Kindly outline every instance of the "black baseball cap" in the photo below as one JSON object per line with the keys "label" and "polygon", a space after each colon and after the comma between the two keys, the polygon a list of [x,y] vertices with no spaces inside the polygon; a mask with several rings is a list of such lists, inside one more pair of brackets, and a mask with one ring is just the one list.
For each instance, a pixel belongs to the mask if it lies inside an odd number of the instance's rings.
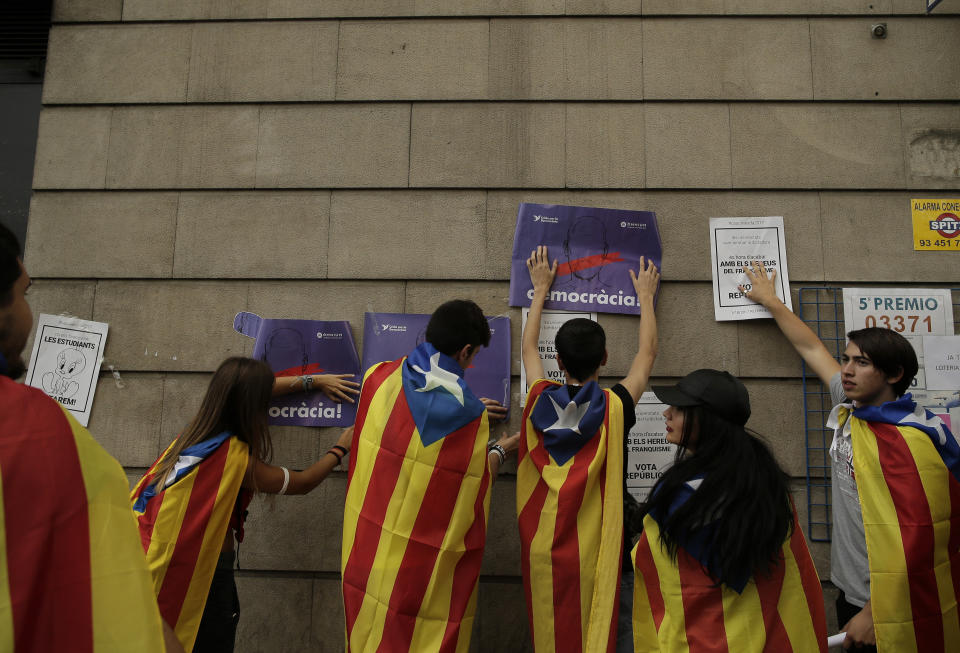
{"label": "black baseball cap", "polygon": [[751,413],[748,391],[742,382],[728,372],[710,369],[700,369],[690,373],[673,386],[652,386],[653,391],[660,401],[668,405],[681,407],[694,406],[705,406],[718,415],[736,424],[745,425]]}

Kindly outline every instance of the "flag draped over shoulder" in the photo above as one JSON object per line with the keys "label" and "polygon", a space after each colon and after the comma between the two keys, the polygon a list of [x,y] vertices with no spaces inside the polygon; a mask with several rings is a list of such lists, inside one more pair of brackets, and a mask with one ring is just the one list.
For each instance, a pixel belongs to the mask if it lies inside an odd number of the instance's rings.
{"label": "flag draped over shoulder", "polygon": [[42,392],[0,376],[0,651],[30,652],[67,651],[74,653],[126,651],[163,652],[161,622],[127,499],[127,479],[121,467],[66,410]]}
{"label": "flag draped over shoulder", "polygon": [[[938,417],[916,406],[909,394],[896,401],[854,410],[851,420],[854,469],[864,521],[871,585],[871,604],[879,652],[960,651],[960,620],[957,613],[960,589],[960,449],[952,433]],[[841,423],[849,416],[849,407],[841,405],[834,408]]]}
{"label": "flag draped over shoulder", "polygon": [[600,389],[596,382],[587,383],[572,397],[569,387],[541,379],[531,386],[524,412],[517,475],[517,507],[521,546],[521,560],[528,615],[536,651],[592,652],[611,651],[615,641],[623,541],[623,493],[622,456],[623,406],[616,394]]}
{"label": "flag draped over shoulder", "polygon": [[366,373],[358,405],[345,505],[341,565],[348,651],[467,652],[476,608],[476,590],[485,542],[491,480],[487,465],[488,418],[483,405],[463,382],[463,371],[455,361],[424,342],[406,358],[375,365]]}
{"label": "flag draped over shoulder", "polygon": [[[718,582],[700,561],[704,553],[697,550],[699,540],[693,539],[690,550],[681,545],[674,560],[660,542],[660,526],[655,515],[647,513],[642,534],[632,553],[635,571],[633,614],[634,650],[638,653],[672,652],[708,653],[802,653],[826,650],[827,633],[821,585],[795,514],[792,533],[784,541],[776,564],[769,574],[758,574],[737,583],[738,589]],[[672,513],[699,487],[699,481],[689,481],[670,508]]]}
{"label": "flag draped over shoulder", "polygon": [[141,541],[153,579],[153,587],[162,617],[172,628],[186,651],[192,651],[221,548],[249,460],[249,449],[246,443],[225,432],[184,449],[167,478],[156,487],[153,483],[154,471],[163,457],[157,460],[131,493],[130,498],[140,531]]}

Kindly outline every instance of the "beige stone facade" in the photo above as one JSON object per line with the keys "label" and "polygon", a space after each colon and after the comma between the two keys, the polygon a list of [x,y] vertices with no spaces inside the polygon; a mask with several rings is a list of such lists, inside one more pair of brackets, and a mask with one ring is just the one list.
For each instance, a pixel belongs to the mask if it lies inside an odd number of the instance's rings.
{"label": "beige stone facade", "polygon": [[[960,2],[944,0],[931,17],[924,15],[924,0],[188,0],[57,0],[50,41],[25,258],[36,283],[30,297],[36,312],[66,313],[111,323],[105,364],[120,370],[124,388],[106,373],[101,379],[89,429],[136,477],[195,411],[209,373],[227,355],[250,353],[252,341],[232,331],[233,314],[349,320],[361,348],[364,311],[427,312],[449,297],[472,296],[488,314],[509,314],[519,354],[519,310],[507,306],[509,266],[517,204],[522,200],[656,211],[665,248],[656,379],[676,378],[698,367],[721,367],[743,377],[754,399],[752,426],[765,435],[796,482],[798,507],[805,512],[803,418],[799,360],[769,320],[718,324],[712,314],[708,225],[709,216],[784,215],[792,286],[858,284],[960,285],[960,253],[913,252],[908,199],[958,196],[960,186]],[[344,473],[338,472],[309,496],[255,502],[240,555],[242,616],[237,651],[342,651],[338,578]],[[494,490],[474,641],[475,651],[529,651],[510,465]],[[336,439],[333,430],[277,428],[275,462],[295,467],[308,465]],[[636,345],[636,319],[602,314],[610,348],[609,382],[624,373]],[[830,577],[827,548],[813,546],[822,578]],[[887,39],[870,37],[875,22],[887,23]],[[941,139],[930,153],[930,133]]]}

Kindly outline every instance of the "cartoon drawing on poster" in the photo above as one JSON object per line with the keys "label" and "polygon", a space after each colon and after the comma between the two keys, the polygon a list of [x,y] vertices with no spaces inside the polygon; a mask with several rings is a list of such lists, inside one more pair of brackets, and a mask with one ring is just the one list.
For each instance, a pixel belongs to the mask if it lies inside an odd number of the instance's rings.
{"label": "cartoon drawing on poster", "polygon": [[776,285],[777,296],[792,310],[786,256],[783,217],[730,218],[710,218],[710,242],[715,320],[721,321],[755,319],[772,317],[767,309],[747,298],[740,288],[749,291],[751,283],[742,269],[753,261],[760,261],[769,272],[775,270],[777,274]]}
{"label": "cartoon drawing on poster", "polygon": [[557,272],[545,305],[547,309],[635,314],[640,314],[628,270],[638,270],[641,256],[662,267],[661,243],[655,214],[648,211],[633,211],[573,206],[521,203],[518,211],[511,268],[510,306],[529,307],[534,292],[525,262],[537,245],[547,245],[549,258],[558,262]]}
{"label": "cartoon drawing on poster", "polygon": [[960,199],[911,199],[911,211],[915,251],[960,251]]}
{"label": "cartoon drawing on poster", "polygon": [[652,487],[674,461],[677,446],[668,442],[665,421],[663,415],[666,405],[661,403],[653,392],[644,392],[635,407],[636,422],[627,435],[627,457],[624,462],[627,490],[639,502],[645,501]]}
{"label": "cartoon drawing on poster", "polygon": [[88,425],[106,338],[109,328],[107,324],[63,316],[40,314],[29,366],[25,381],[27,385],[40,389],[63,405],[84,426]]}
{"label": "cartoon drawing on poster", "polygon": [[[426,328],[430,318],[430,314],[374,313],[367,312],[365,316],[362,360],[364,373],[377,362],[395,360],[410,353],[414,348],[425,341]],[[480,348],[471,365],[465,372],[464,380],[477,397],[494,399],[509,409],[510,403],[510,372],[511,358],[510,319],[504,316],[491,317],[487,317],[491,332],[490,346]]]}
{"label": "cartoon drawing on poster", "polygon": [[925,364],[922,337],[929,335],[954,335],[954,327],[952,297],[950,289],[892,288],[843,288],[844,324],[845,332],[871,327],[889,328],[903,335],[910,343],[916,352],[920,368],[910,387],[911,391],[927,389]]}
{"label": "cartoon drawing on poster", "polygon": [[[360,364],[348,322],[295,319],[265,319],[253,313],[241,312],[236,315],[233,326],[237,332],[255,339],[252,357],[269,363],[275,377],[317,374],[351,374],[353,380],[360,381]],[[268,420],[271,425],[324,426],[348,426],[354,423],[357,404],[346,402],[334,402],[319,390],[308,393],[294,393],[273,398],[268,409]]]}
{"label": "cartoon drawing on poster", "polygon": [[[583,318],[597,321],[597,313],[552,310],[544,310],[542,314],[540,334],[538,344],[539,353],[543,366],[545,378],[552,381],[565,382],[565,374],[560,370],[557,360],[557,356],[554,344],[557,332],[564,323],[575,318]],[[527,374],[522,362],[521,356],[521,380],[520,405],[524,406],[527,393],[528,383]],[[529,313],[529,308],[523,308],[521,312],[522,316],[522,329],[526,324]],[[538,379],[530,379],[531,382]]]}

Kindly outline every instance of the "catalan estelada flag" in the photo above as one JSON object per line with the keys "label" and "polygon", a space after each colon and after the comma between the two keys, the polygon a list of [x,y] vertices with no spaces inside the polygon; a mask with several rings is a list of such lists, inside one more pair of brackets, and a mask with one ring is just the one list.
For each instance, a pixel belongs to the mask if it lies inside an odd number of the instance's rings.
{"label": "catalan estelada flag", "polygon": [[164,652],[161,623],[146,564],[127,501],[128,483],[121,467],[66,410],[39,390],[18,384],[0,375],[0,651],[17,653],[63,651],[74,653],[101,653],[125,651]]}
{"label": "catalan estelada flag", "polygon": [[524,412],[517,475],[517,507],[521,546],[521,563],[528,615],[536,652],[576,652],[599,653],[613,650],[617,628],[618,600],[623,544],[623,494],[622,457],[623,405],[615,393],[603,390],[594,382],[588,383],[571,396],[570,387],[541,379],[531,386]]}
{"label": "catalan estelada flag", "polygon": [[249,445],[225,432],[184,449],[168,476],[156,486],[152,483],[155,469],[163,456],[154,463],[129,496],[140,531],[141,541],[153,579],[153,587],[162,617],[172,628],[186,651],[192,651],[216,565],[249,460]]}
{"label": "catalan estelada flag", "polygon": [[[894,402],[855,409],[850,417],[854,472],[860,498],[868,552],[872,609],[878,650],[882,653],[941,652],[960,651],[960,620],[957,615],[960,598],[960,449],[952,433],[938,417],[916,406],[909,394]],[[849,408],[843,404],[834,409],[841,424],[849,415]]]}
{"label": "catalan estelada flag", "polygon": [[341,566],[348,652],[466,652],[469,646],[476,604],[476,591],[485,542],[491,480],[487,465],[488,417],[483,405],[463,382],[463,371],[454,360],[424,342],[407,357],[371,367],[365,375],[357,412],[345,504]]}
{"label": "catalan estelada flag", "polygon": [[[633,618],[634,649],[636,653],[789,653],[826,652],[827,634],[821,585],[795,514],[792,534],[784,541],[775,565],[770,572],[735,581],[737,588],[720,583],[699,560],[708,557],[696,550],[698,538],[692,538],[693,551],[680,546],[675,561],[660,543],[660,528],[656,517],[649,512],[644,518],[643,532],[632,553],[635,571]],[[691,494],[700,485],[695,479],[684,488]],[[684,496],[670,506],[673,511],[682,504]]]}

